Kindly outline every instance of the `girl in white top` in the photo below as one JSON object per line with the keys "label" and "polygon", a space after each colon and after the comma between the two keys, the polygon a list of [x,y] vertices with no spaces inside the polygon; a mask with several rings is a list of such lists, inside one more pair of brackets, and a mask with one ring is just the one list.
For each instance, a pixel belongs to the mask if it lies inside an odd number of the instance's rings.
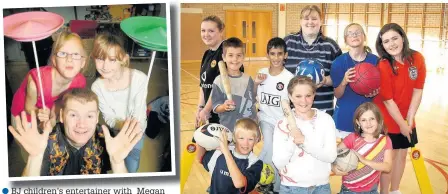
{"label": "girl in white top", "polygon": [[[147,126],[146,103],[147,94],[146,81],[146,74],[138,70],[129,68],[129,56],[125,51],[123,46],[124,44],[122,38],[118,35],[111,32],[105,32],[95,37],[92,55],[95,60],[96,69],[101,76],[92,85],[92,91],[97,94],[99,101],[99,107],[105,121],[108,126],[116,131],[122,128],[126,118],[133,118],[138,120],[143,133]],[[126,158],[125,162],[128,172],[137,172],[140,160],[140,153],[143,146],[143,137],[136,145]]]}
{"label": "girl in white top", "polygon": [[[270,62],[270,67],[260,69],[255,79],[255,87],[257,91],[257,100],[259,104],[259,110],[258,114],[260,127],[263,135],[263,147],[259,157],[264,163],[272,165],[273,133],[277,121],[283,118],[283,112],[281,106],[281,100],[288,99],[288,93],[286,88],[289,82],[294,76],[292,73],[287,70],[284,66],[285,59],[287,58],[286,45],[285,41],[279,37],[275,37],[270,40],[267,45],[267,56]],[[280,188],[280,177],[276,168],[273,166],[275,173],[275,180],[272,189],[272,185],[266,185],[268,186],[261,185],[257,190],[262,193],[269,191],[279,192]]]}
{"label": "girl in white top", "polygon": [[279,171],[281,178],[281,182],[280,193],[301,193],[324,194],[330,194],[329,176],[331,172],[331,164],[335,159],[337,155],[336,142],[335,125],[332,117],[328,114],[312,107],[316,90],[316,86],[311,79],[305,76],[297,76],[290,81],[287,87],[290,99],[294,107],[292,110],[298,127],[301,133],[296,130],[290,132],[286,117],[279,121],[275,127],[273,141],[273,162]]}

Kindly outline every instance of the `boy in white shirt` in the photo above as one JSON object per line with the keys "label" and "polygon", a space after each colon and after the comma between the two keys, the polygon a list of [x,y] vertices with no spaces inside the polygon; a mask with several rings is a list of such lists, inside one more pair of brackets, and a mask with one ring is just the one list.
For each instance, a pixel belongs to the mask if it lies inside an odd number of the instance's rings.
{"label": "boy in white shirt", "polygon": [[272,165],[275,172],[275,179],[274,184],[267,185],[263,185],[258,188],[258,191],[265,193],[273,191],[274,193],[278,193],[280,189],[280,178],[277,169],[273,166],[272,159],[272,151],[273,145],[272,145],[274,130],[277,121],[283,118],[283,112],[281,106],[281,99],[288,99],[288,93],[286,87],[290,81],[294,76],[292,73],[285,69],[284,64],[287,57],[286,44],[283,39],[277,37],[270,40],[267,45],[267,57],[270,61],[270,67],[260,69],[255,79],[255,87],[257,91],[257,98],[259,105],[259,109],[258,116],[260,121],[259,123],[263,136],[263,147],[259,157],[264,163]]}

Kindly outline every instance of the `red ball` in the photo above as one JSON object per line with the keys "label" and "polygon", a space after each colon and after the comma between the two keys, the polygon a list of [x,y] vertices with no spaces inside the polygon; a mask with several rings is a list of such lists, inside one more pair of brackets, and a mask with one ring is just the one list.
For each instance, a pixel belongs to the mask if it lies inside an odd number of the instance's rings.
{"label": "red ball", "polygon": [[369,63],[363,62],[365,63],[360,63],[355,66],[355,76],[356,77],[352,78],[353,82],[349,83],[350,86],[355,93],[362,95],[367,95],[371,93],[380,87],[380,73],[377,67]]}

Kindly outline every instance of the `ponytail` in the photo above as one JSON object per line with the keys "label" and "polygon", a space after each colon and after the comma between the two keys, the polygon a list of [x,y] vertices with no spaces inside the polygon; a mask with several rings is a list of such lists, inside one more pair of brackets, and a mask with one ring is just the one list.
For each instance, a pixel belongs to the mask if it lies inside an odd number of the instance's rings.
{"label": "ponytail", "polygon": [[367,53],[372,53],[372,51],[370,47],[366,45],[364,47],[364,51]]}

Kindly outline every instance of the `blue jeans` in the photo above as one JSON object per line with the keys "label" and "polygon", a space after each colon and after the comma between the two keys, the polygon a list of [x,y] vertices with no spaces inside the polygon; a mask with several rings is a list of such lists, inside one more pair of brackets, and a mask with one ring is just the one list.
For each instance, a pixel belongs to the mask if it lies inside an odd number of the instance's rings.
{"label": "blue jeans", "polygon": [[144,140],[143,135],[142,137],[139,141],[130,152],[126,158],[125,159],[125,165],[128,170],[129,173],[136,173],[139,167],[141,150],[142,150],[144,142]]}
{"label": "blue jeans", "polygon": [[354,192],[350,190],[343,185],[341,186],[341,190],[339,194],[376,194],[380,193],[378,191],[378,185],[373,186],[371,190],[366,192]]}
{"label": "blue jeans", "polygon": [[275,179],[273,191],[278,192],[280,189],[280,177],[278,171],[274,165],[272,161],[273,151],[273,135],[275,126],[269,123],[264,121],[260,121],[259,123],[263,136],[263,147],[261,153],[260,151],[259,159],[263,161],[263,162],[272,166],[275,172]]}
{"label": "blue jeans", "polygon": [[280,186],[280,194],[331,194],[331,191],[330,184],[324,184],[326,185],[315,186],[306,188],[304,187],[287,186],[283,185]]}

